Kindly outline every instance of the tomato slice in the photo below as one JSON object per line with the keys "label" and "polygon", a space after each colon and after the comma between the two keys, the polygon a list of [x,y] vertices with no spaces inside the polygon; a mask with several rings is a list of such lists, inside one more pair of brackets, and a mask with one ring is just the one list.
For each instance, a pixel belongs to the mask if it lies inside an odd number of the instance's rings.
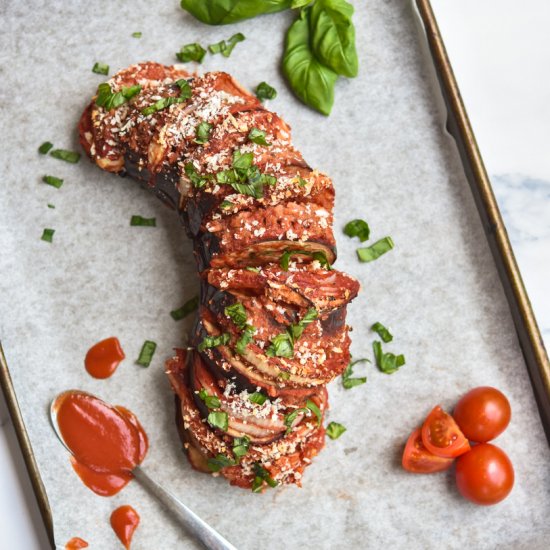
{"label": "tomato slice", "polygon": [[402,465],[405,470],[415,473],[433,473],[446,470],[453,464],[453,458],[444,458],[430,453],[423,444],[421,434],[421,429],[419,428],[412,432],[406,444],[402,459]]}
{"label": "tomato slice", "polygon": [[424,423],[421,431],[423,444],[431,453],[441,457],[451,458],[459,456],[470,450],[470,444],[456,423],[452,416],[447,413],[438,405],[430,413]]}

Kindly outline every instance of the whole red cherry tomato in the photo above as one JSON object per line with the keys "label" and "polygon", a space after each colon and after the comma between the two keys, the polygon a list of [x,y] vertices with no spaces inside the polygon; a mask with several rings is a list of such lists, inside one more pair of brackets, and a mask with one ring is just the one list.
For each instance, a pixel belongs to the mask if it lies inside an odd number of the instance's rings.
{"label": "whole red cherry tomato", "polygon": [[503,432],[510,422],[511,416],[511,408],[508,400],[502,392],[493,387],[478,387],[470,391],[460,399],[453,413],[453,417],[464,434],[469,440],[477,442],[486,442],[495,438]]}
{"label": "whole red cherry tomato", "polygon": [[459,492],[467,499],[479,505],[493,505],[505,499],[512,489],[514,482],[514,470],[511,462],[506,453],[496,446],[488,443],[483,443],[473,447],[470,451],[458,458],[456,465],[456,481]]}

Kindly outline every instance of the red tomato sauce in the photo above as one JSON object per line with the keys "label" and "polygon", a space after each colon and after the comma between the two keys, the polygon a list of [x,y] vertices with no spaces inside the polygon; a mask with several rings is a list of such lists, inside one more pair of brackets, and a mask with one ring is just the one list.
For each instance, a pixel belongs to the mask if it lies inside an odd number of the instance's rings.
{"label": "red tomato sauce", "polygon": [[122,349],[119,340],[115,337],[111,337],[97,343],[88,350],[85,359],[85,367],[88,373],[95,378],[102,379],[110,377],[114,372],[120,363],[125,357],[124,351]]}
{"label": "red tomato sauce", "polygon": [[122,407],[113,407],[89,394],[77,391],[69,391],[58,398],[56,405],[57,423],[64,442],[73,454],[71,460],[73,468],[80,478],[92,491],[102,496],[111,496],[117,493],[133,478],[131,470],[143,461],[148,449],[148,441],[146,433],[133,413]]}
{"label": "red tomato sauce", "polygon": [[73,537],[67,542],[65,546],[65,550],[78,550],[83,548],[87,548],[89,545],[87,542],[82,539],[78,537]]}
{"label": "red tomato sauce", "polygon": [[132,538],[140,522],[140,516],[130,505],[124,505],[113,511],[110,518],[111,525],[115,533],[127,550],[129,550]]}

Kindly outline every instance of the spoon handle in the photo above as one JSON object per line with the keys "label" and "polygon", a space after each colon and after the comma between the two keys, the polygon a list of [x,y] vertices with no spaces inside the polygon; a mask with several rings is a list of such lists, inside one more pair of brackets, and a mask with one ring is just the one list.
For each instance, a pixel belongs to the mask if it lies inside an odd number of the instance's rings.
{"label": "spoon handle", "polygon": [[235,547],[172,494],[156,482],[139,467],[136,467],[132,472],[136,479],[176,516],[189,533],[193,535],[209,550],[237,550]]}

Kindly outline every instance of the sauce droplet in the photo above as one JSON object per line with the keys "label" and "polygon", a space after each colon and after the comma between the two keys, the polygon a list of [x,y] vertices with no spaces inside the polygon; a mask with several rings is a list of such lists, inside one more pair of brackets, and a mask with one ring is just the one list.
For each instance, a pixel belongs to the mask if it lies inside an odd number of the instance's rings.
{"label": "sauce droplet", "polygon": [[87,542],[82,539],[78,537],[73,537],[67,542],[65,546],[65,550],[78,550],[83,548],[87,548],[89,545]]}
{"label": "sauce droplet", "polygon": [[114,407],[87,393],[76,391],[63,393],[56,401],[57,424],[63,440],[73,454],[71,460],[73,468],[82,481],[93,491],[102,496],[111,496],[117,493],[133,478],[131,470],[143,461],[148,449],[148,440],[145,432],[134,414],[124,407]]}
{"label": "sauce droplet", "polygon": [[127,550],[129,550],[132,538],[140,522],[140,516],[130,505],[124,505],[113,511],[110,518],[111,525],[115,533]]}
{"label": "sauce droplet", "polygon": [[114,337],[110,337],[97,343],[88,350],[85,359],[85,367],[88,373],[95,378],[102,379],[110,377],[114,372],[120,363],[125,357],[118,338]]}

